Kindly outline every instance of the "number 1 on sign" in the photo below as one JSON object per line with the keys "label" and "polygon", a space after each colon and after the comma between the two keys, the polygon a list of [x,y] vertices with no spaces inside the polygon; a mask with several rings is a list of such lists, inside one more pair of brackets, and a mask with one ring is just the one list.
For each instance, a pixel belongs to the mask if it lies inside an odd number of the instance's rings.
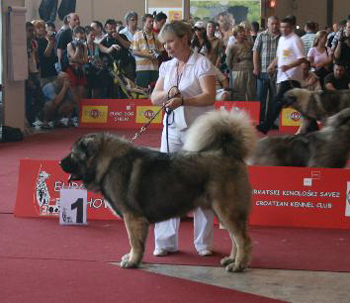
{"label": "number 1 on sign", "polygon": [[85,225],[87,220],[86,221],[87,203],[87,194],[86,190],[76,189],[61,189],[60,194],[60,225]]}

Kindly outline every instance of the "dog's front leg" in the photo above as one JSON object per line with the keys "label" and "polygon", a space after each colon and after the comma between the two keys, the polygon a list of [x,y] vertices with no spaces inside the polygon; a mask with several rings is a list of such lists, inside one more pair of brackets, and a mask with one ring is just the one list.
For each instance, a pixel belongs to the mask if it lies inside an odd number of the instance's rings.
{"label": "dog's front leg", "polygon": [[149,222],[145,218],[141,217],[137,217],[131,214],[127,214],[123,213],[126,228],[128,233],[129,241],[131,248],[130,253],[123,256],[120,265],[125,268],[136,268],[141,263],[143,256],[145,248],[145,243],[147,238],[149,226]]}

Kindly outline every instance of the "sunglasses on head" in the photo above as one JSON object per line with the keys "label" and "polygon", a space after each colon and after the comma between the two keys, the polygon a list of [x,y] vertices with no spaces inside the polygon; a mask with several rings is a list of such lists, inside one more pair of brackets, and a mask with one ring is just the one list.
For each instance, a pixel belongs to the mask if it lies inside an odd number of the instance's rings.
{"label": "sunglasses on head", "polygon": [[194,27],[195,32],[196,31],[201,31],[205,29],[203,28],[202,28]]}

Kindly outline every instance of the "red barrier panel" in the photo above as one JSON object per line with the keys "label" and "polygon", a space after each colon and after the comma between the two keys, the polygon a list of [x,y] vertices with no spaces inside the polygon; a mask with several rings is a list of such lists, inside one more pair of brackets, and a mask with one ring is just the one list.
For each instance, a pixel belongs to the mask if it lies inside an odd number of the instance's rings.
{"label": "red barrier panel", "polygon": [[[273,226],[282,226],[350,229],[350,169],[324,169],[281,167],[265,167],[253,166],[248,168],[253,192],[253,207],[250,221],[250,225]],[[17,196],[14,214],[19,217],[58,217],[59,203],[59,191],[62,186],[67,186],[68,175],[61,170],[57,161],[35,160],[21,159]],[[110,211],[102,197],[89,192],[88,199],[87,216],[89,220],[99,219],[104,220],[112,220],[117,218]],[[73,183],[72,187],[80,187],[78,183]]]}
{"label": "red barrier panel", "polygon": [[[148,121],[160,108],[159,106],[153,106],[150,100],[146,99],[139,99],[135,100],[125,99],[85,99],[80,101],[80,109],[79,126],[83,128],[105,128],[112,129],[116,128],[121,129],[138,129]],[[246,111],[254,123],[258,123],[259,120],[260,102],[223,102],[219,101],[215,103],[215,108],[224,108],[228,110],[233,109]],[[154,119],[149,127],[150,128],[162,128],[163,126],[162,119],[163,113]]]}

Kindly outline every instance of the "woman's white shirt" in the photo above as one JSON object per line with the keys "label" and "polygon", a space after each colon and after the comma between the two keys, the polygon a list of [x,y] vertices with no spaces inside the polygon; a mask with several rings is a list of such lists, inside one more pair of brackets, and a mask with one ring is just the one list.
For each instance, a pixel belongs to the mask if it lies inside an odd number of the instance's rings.
{"label": "woman's white shirt", "polygon": [[[202,55],[197,53],[192,53],[189,59],[184,66],[182,73],[177,74],[178,59],[174,58],[161,64],[159,71],[159,78],[164,78],[164,84],[163,91],[169,91],[174,86],[178,86],[179,90],[184,98],[195,97],[203,92],[200,85],[199,79],[205,76],[215,76],[215,71],[214,67],[209,59]],[[174,110],[174,123],[170,126],[175,127],[179,130],[183,130],[189,127],[197,117],[215,108],[212,106],[205,106],[201,107],[195,106],[181,106]],[[166,116],[163,123],[166,124]],[[172,121],[172,117],[170,117],[171,123]]]}

